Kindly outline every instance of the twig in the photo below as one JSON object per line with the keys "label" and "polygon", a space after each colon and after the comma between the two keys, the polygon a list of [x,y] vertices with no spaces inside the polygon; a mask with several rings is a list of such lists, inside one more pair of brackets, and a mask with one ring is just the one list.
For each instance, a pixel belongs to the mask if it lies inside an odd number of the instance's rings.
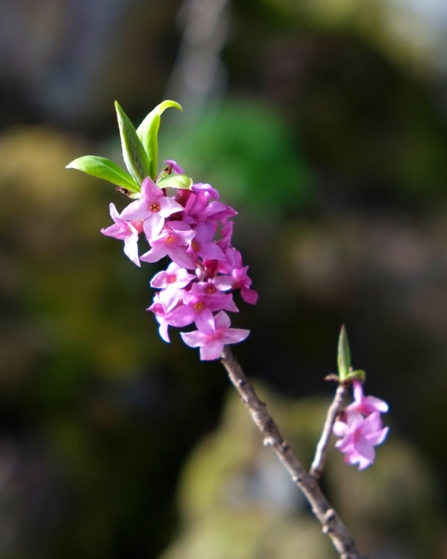
{"label": "twig", "polygon": [[282,437],[274,421],[267,411],[265,403],[261,402],[256,394],[252,385],[247,379],[229,347],[225,346],[221,356],[221,360],[227,372],[232,383],[238,391],[259,430],[264,434],[264,445],[272,447],[281,461],[290,473],[293,480],[302,491],[309,503],[314,514],[321,524],[323,533],[329,535],[341,559],[363,559],[356,547],[353,539],[336,512],[330,505],[323,494],[316,479],[306,471],[287,443]]}
{"label": "twig", "polygon": [[331,435],[335,419],[346,396],[348,389],[348,383],[341,383],[337,388],[334,399],[328,410],[321,437],[318,443],[314,460],[310,469],[310,473],[315,479],[319,479],[322,473],[324,467],[328,445]]}

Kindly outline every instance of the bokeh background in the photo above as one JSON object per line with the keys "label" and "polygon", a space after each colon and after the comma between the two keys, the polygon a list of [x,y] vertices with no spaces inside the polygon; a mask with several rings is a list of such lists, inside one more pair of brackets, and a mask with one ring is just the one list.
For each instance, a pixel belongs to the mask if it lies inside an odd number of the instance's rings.
{"label": "bokeh background", "polygon": [[171,109],[162,116],[161,157],[176,159],[197,182],[209,182],[221,190],[222,199],[238,208],[234,242],[242,252],[260,296],[256,309],[242,303],[235,325],[252,330],[249,339],[235,349],[248,376],[255,380],[281,428],[308,466],[332,389],[322,378],[335,370],[337,338],[341,324],[347,324],[355,367],[367,370],[366,391],[390,402],[390,438],[378,449],[376,465],[361,473],[343,464],[342,455],[331,451],[322,485],[370,559],[447,558],[447,6],[437,0],[0,0],[0,559],[122,559],[135,556],[157,559],[335,559],[336,555],[295,488],[253,428],[248,415],[231,391],[220,363],[199,363],[197,352],[183,345],[175,332],[169,346],[159,338],[154,317],[145,311],[153,298],[148,282],[158,267],[136,267],[123,256],[121,244],[98,233],[110,224],[109,201],[121,208],[128,202],[108,184],[63,167],[75,158],[89,153],[109,157],[122,165],[113,102],[117,98],[136,125],[160,101],[171,97],[184,105],[183,114]]}

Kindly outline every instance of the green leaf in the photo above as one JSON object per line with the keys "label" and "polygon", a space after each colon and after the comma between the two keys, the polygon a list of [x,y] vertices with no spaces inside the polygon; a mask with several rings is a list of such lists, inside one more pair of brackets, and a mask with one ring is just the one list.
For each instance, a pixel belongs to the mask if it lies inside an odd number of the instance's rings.
{"label": "green leaf", "polygon": [[161,188],[165,188],[169,187],[171,188],[186,189],[190,190],[193,183],[193,180],[185,175],[177,174],[173,174],[164,177],[157,181],[157,185]]}
{"label": "green leaf", "polygon": [[338,350],[338,365],[340,381],[341,383],[347,379],[351,369],[351,360],[349,344],[347,335],[346,330],[344,326],[342,326],[339,339]]}
{"label": "green leaf", "polygon": [[348,379],[354,380],[358,380],[364,383],[366,375],[365,371],[361,370],[356,370],[351,372],[348,375]]}
{"label": "green leaf", "polygon": [[138,136],[146,152],[149,162],[149,175],[154,181],[157,174],[158,144],[158,132],[162,113],[169,107],[175,107],[181,111],[182,108],[177,102],[167,100],[161,103],[151,111],[143,121],[137,130]]}
{"label": "green leaf", "polygon": [[141,185],[144,179],[150,175],[150,170],[149,159],[133,125],[116,100],[115,104],[122,145],[123,157],[128,170],[137,183]]}
{"label": "green leaf", "polygon": [[129,175],[114,163],[108,159],[96,156],[84,156],[73,161],[65,167],[79,170],[96,177],[103,179],[137,193],[140,192],[140,187]]}

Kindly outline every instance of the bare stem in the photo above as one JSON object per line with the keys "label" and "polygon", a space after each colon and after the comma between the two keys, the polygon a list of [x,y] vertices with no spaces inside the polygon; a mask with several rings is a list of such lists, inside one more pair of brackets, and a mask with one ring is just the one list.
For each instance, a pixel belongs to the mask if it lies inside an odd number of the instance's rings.
{"label": "bare stem", "polygon": [[329,442],[336,417],[346,396],[348,388],[348,384],[344,383],[340,383],[336,391],[334,399],[328,410],[321,437],[317,445],[315,457],[310,469],[310,473],[315,479],[319,479],[323,471]]}
{"label": "bare stem", "polygon": [[302,491],[309,503],[314,514],[321,524],[323,533],[329,535],[341,559],[363,559],[356,547],[353,539],[336,512],[330,505],[323,494],[316,479],[306,471],[287,443],[282,437],[274,421],[266,409],[266,404],[260,401],[252,385],[247,379],[229,347],[225,346],[221,356],[221,360],[229,376],[230,380],[239,393],[243,402],[248,409],[254,422],[265,437],[264,444],[272,447],[281,461],[289,472],[293,480]]}

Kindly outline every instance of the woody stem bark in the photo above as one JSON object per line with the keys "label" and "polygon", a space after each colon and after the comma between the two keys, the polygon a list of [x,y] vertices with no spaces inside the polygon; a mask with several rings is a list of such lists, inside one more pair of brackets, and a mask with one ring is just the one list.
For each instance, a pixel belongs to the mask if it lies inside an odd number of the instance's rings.
{"label": "woody stem bark", "polygon": [[318,480],[321,475],[324,467],[329,441],[332,433],[332,429],[337,415],[346,396],[348,389],[348,384],[342,382],[337,388],[334,399],[328,410],[321,437],[318,443],[314,460],[310,469],[310,474]]}
{"label": "woody stem bark", "polygon": [[315,477],[307,472],[291,449],[288,443],[282,437],[276,424],[267,411],[266,404],[260,401],[252,385],[247,379],[229,347],[225,346],[221,357],[221,361],[225,368],[232,383],[240,395],[243,402],[251,415],[254,422],[264,436],[264,445],[272,447],[280,460],[289,472],[293,480],[301,490],[308,501],[314,514],[322,526],[323,533],[329,536],[341,559],[364,559],[357,549],[353,539],[336,512],[331,506],[323,494]]}

